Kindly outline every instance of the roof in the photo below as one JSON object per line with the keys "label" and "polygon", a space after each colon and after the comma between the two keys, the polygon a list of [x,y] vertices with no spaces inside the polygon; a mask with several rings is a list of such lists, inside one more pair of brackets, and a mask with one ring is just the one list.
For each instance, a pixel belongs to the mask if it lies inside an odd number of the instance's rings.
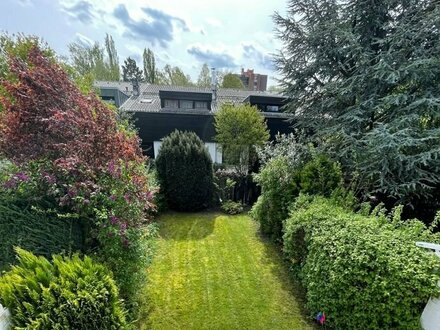
{"label": "roof", "polygon": [[101,89],[117,89],[122,92],[128,95],[131,95],[132,91],[132,83],[130,82],[116,81],[94,81],[94,86]]}
{"label": "roof", "polygon": [[[204,115],[211,115],[217,111],[219,106],[223,103],[243,103],[248,101],[253,97],[268,99],[273,99],[275,104],[279,104],[279,99],[285,99],[282,95],[268,92],[240,90],[236,89],[227,89],[221,88],[217,89],[217,99],[211,103],[211,110],[203,109],[181,109],[161,108],[161,102],[159,92],[193,93],[204,94],[208,93],[212,95],[213,91],[209,88],[179,86],[157,85],[142,83],[140,85],[140,96],[131,95],[132,90],[132,84],[129,82],[110,82],[96,81],[95,86],[101,88],[112,88],[126,91],[127,86],[131,96],[127,101],[120,106],[121,110],[129,112],[150,112],[173,113],[178,113]],[[265,116],[270,117],[285,117],[289,115],[283,113],[272,113],[264,112]]]}

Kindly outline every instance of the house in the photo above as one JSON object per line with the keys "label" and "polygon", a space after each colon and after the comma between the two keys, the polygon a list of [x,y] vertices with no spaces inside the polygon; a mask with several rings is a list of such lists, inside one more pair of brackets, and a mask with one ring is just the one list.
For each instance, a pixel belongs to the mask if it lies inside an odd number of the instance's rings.
{"label": "house", "polygon": [[132,114],[141,140],[141,146],[147,156],[153,158],[158,154],[162,139],[176,129],[184,131],[193,131],[204,141],[215,163],[222,163],[222,157],[221,150],[214,140],[215,135],[214,118],[215,113],[223,103],[249,103],[258,107],[266,119],[272,140],[277,133],[291,133],[290,115],[282,112],[282,107],[286,102],[286,98],[280,95],[263,92],[228,89],[215,89],[193,87],[171,86],[164,86],[140,83],[132,85],[125,82],[108,82],[96,81],[95,87],[100,88],[102,99],[117,106],[122,111]]}

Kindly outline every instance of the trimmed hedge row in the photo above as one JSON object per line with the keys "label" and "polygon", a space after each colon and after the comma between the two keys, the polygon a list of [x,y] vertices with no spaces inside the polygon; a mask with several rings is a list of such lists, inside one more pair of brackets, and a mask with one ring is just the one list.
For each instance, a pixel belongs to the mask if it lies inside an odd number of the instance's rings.
{"label": "trimmed hedge row", "polygon": [[430,296],[439,296],[440,292],[437,283],[440,279],[438,258],[415,245],[417,240],[440,241],[440,237],[431,233],[420,221],[401,222],[399,212],[395,212],[394,217],[390,219],[380,212],[373,215],[365,215],[347,210],[322,197],[310,197],[301,195],[293,205],[291,215],[285,222],[284,251],[300,278],[307,292],[307,307],[314,316],[320,311],[326,313],[328,326],[337,329],[418,329],[422,310]]}
{"label": "trimmed hedge row", "polygon": [[49,257],[53,254],[64,252],[69,252],[82,251],[84,247],[84,239],[82,221],[76,217],[71,217],[67,216],[61,217],[47,211],[38,211],[29,207],[24,209],[8,202],[8,204],[0,204],[0,270],[3,270],[16,261],[14,246],[18,246],[41,256]]}

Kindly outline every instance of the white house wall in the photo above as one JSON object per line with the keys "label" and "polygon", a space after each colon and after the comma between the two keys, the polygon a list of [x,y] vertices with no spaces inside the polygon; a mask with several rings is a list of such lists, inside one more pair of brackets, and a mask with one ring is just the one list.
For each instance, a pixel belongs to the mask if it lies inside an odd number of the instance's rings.
{"label": "white house wall", "polygon": [[[221,164],[222,162],[222,152],[220,147],[217,143],[211,142],[204,142],[207,148],[213,162],[217,164]],[[154,141],[153,144],[154,154],[155,159],[159,153],[162,142],[160,141]]]}

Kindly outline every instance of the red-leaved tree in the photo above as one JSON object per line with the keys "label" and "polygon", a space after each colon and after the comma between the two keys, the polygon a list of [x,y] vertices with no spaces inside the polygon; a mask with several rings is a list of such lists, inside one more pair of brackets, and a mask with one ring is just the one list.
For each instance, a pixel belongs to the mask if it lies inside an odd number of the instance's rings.
{"label": "red-leaved tree", "polygon": [[46,58],[38,48],[34,47],[29,52],[27,62],[12,56],[9,59],[10,72],[18,79],[11,81],[0,81],[7,93],[0,97],[0,102],[4,110],[0,115],[0,154],[8,159],[18,163],[39,159],[45,159],[53,161],[55,165],[67,169],[80,165],[84,169],[94,171],[105,169],[112,160],[120,160],[141,162],[143,159],[137,136],[133,134],[129,134],[118,128],[115,112],[106,106],[93,94],[86,96],[82,94],[58,64]]}

